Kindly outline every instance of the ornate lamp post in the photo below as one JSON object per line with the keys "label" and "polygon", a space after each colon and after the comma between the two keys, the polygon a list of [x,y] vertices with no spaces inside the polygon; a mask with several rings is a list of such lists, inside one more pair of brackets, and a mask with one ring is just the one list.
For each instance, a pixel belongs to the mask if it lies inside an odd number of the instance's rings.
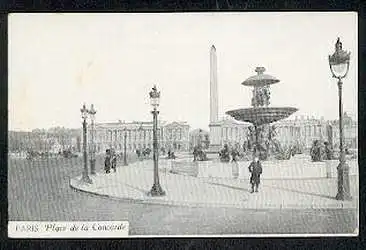
{"label": "ornate lamp post", "polygon": [[155,85],[149,93],[150,98],[153,109],[152,113],[153,115],[153,149],[154,171],[154,183],[151,189],[150,194],[152,196],[161,196],[165,195],[165,191],[161,188],[159,181],[158,164],[158,148],[157,127],[157,116],[160,112],[156,109],[159,105],[160,97],[160,91],[158,92],[156,87]]}
{"label": "ornate lamp post", "polygon": [[96,111],[93,104],[91,104],[91,107],[88,113],[89,113],[91,121],[91,142],[90,159],[90,170],[92,175],[95,174],[96,174],[95,163],[96,162],[95,155],[95,145],[94,141],[95,129],[95,117]]}
{"label": "ornate lamp post", "polygon": [[340,143],[339,145],[340,149],[339,164],[337,168],[338,178],[338,191],[336,197],[337,200],[351,200],[349,177],[349,167],[346,162],[345,156],[344,145],[343,120],[343,115],[342,92],[342,79],[345,78],[349,70],[350,58],[350,52],[347,52],[342,49],[342,43],[338,37],[335,47],[335,51],[333,55],[329,55],[329,61],[330,69],[332,73],[332,77],[338,79],[339,108],[339,121]]}
{"label": "ornate lamp post", "polygon": [[125,126],[124,131],[124,166],[127,166],[128,165],[127,160],[126,150],[127,146],[126,147],[127,135],[127,130]]}
{"label": "ornate lamp post", "polygon": [[88,175],[87,156],[87,122],[86,120],[89,112],[85,105],[86,104],[84,104],[81,110],[82,117],[83,121],[82,126],[83,124],[83,156],[84,170],[83,172],[81,181],[85,182],[86,183],[92,183],[92,181],[89,177]]}

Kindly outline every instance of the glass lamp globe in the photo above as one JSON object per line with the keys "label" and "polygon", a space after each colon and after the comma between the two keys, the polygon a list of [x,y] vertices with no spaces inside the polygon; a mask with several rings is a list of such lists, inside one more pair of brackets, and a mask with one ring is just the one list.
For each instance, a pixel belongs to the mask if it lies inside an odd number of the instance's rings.
{"label": "glass lamp globe", "polygon": [[160,100],[160,91],[157,91],[157,89],[155,85],[154,86],[150,92],[149,94],[150,98],[150,102],[153,107],[156,108],[159,106]]}
{"label": "glass lamp globe", "polygon": [[92,103],[89,111],[90,116],[92,120],[95,118],[96,111],[93,104]]}
{"label": "glass lamp globe", "polygon": [[347,75],[349,67],[350,59],[350,52],[344,51],[342,48],[342,42],[341,44],[339,37],[335,45],[335,51],[333,55],[329,55],[329,63],[331,71],[334,77],[339,78],[343,78]]}
{"label": "glass lamp globe", "polygon": [[82,119],[86,119],[88,114],[88,111],[85,104],[83,104],[83,106],[81,110],[79,111],[81,111]]}

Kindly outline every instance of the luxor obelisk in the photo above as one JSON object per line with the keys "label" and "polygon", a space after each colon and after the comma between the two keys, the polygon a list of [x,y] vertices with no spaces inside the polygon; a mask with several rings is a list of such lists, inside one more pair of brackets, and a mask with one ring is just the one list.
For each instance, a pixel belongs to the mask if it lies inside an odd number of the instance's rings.
{"label": "luxor obelisk", "polygon": [[217,62],[216,49],[214,45],[212,45],[210,51],[210,121],[209,125],[210,131],[210,144],[209,151],[212,152],[217,152],[219,151],[221,146],[220,141],[220,125],[218,122],[218,95],[217,72]]}

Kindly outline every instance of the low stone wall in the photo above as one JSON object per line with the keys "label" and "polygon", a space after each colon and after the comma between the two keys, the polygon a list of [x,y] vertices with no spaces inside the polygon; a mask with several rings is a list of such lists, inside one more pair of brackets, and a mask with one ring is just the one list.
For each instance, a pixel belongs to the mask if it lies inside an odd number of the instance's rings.
{"label": "low stone wall", "polygon": [[[262,179],[285,179],[328,178],[337,177],[337,167],[339,162],[336,160],[321,162],[312,162],[306,159],[302,161],[298,159],[296,160],[274,161],[266,161],[262,162],[263,170]],[[243,161],[231,163],[224,163],[217,161],[188,161],[185,159],[171,161],[171,173],[194,176],[200,178],[236,178],[245,179],[249,178],[250,174],[248,168],[251,161]],[[347,162],[350,168],[349,175],[358,175],[358,164],[356,160],[352,160]]]}
{"label": "low stone wall", "polygon": [[193,162],[192,160],[186,159],[179,159],[177,160],[171,160],[169,166],[170,164],[170,172],[176,174],[188,175],[197,177],[198,175],[199,169],[200,167],[198,162]]}

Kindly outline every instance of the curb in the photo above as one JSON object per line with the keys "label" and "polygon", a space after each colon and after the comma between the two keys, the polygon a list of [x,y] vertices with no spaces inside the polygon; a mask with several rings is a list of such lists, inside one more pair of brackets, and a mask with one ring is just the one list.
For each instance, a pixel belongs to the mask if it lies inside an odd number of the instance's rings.
{"label": "curb", "polygon": [[[159,205],[165,205],[175,207],[207,207],[218,208],[216,207],[223,208],[245,208],[242,206],[238,206],[233,204],[215,203],[203,203],[195,202],[189,203],[185,202],[173,201],[160,200],[152,199],[145,200],[127,197],[121,197],[98,193],[96,192],[83,189],[76,187],[71,183],[71,177],[69,180],[69,185],[73,190],[106,198],[134,203],[142,204]],[[77,181],[77,179],[73,178],[74,181]],[[256,210],[258,209],[252,208]]]}
{"label": "curb", "polygon": [[78,177],[75,178],[69,178],[69,186],[74,190],[110,199],[133,203],[141,204],[158,205],[162,205],[176,207],[204,208],[230,208],[251,210],[255,210],[259,211],[264,210],[304,210],[309,209],[313,210],[336,209],[357,209],[357,204],[349,203],[339,203],[326,206],[322,206],[317,204],[301,205],[277,204],[273,205],[268,203],[265,207],[262,206],[258,207],[248,206],[244,206],[247,204],[237,204],[215,203],[187,202],[175,201],[171,200],[169,201],[165,200],[149,199],[140,199],[128,197],[112,196],[114,195],[103,194],[85,189],[79,188],[72,184],[72,181],[77,181]]}

